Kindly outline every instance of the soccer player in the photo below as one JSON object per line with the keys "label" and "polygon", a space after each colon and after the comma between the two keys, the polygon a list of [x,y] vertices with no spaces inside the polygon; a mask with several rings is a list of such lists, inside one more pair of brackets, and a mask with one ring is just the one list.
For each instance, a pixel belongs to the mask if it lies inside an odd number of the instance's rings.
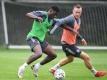
{"label": "soccer player", "polygon": [[27,42],[31,49],[34,53],[35,54],[31,55],[25,63],[19,67],[18,72],[18,76],[19,78],[23,78],[24,72],[27,66],[29,65],[36,60],[42,56],[42,52],[43,53],[47,54],[46,58],[39,63],[36,64],[32,66],[33,70],[35,76],[37,76],[38,69],[42,66],[40,65],[43,65],[51,61],[57,57],[54,50],[53,50],[51,46],[45,39],[46,33],[47,33],[49,28],[51,28],[54,22],[54,19],[58,12],[59,12],[59,8],[57,6],[53,6],[49,8],[48,12],[44,11],[34,11],[26,14],[26,15],[34,20],[33,23],[31,31],[28,33],[27,38]]}
{"label": "soccer player", "polygon": [[66,17],[61,19],[57,22],[56,23],[52,30],[50,32],[52,35],[54,31],[60,26],[63,28],[63,32],[61,42],[63,51],[65,52],[66,56],[66,57],[62,59],[54,66],[50,69],[50,71],[53,75],[55,71],[59,68],[73,61],[75,57],[79,58],[83,60],[86,67],[92,72],[95,77],[97,77],[104,76],[107,72],[103,71],[97,71],[92,64],[90,58],[88,54],[83,51],[82,51],[75,45],[76,39],[80,39],[80,40],[83,45],[87,45],[87,42],[85,40],[79,33],[80,26],[81,22],[80,18],[82,11],[82,6],[78,4],[74,6],[73,9],[73,13]]}

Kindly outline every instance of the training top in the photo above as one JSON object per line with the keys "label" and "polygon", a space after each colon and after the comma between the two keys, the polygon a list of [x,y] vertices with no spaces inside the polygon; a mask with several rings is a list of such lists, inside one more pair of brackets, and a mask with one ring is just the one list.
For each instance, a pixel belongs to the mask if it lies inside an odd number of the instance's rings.
{"label": "training top", "polygon": [[48,18],[48,13],[45,11],[35,11],[31,12],[31,13],[36,16],[41,17],[43,18],[43,22],[38,22],[38,20],[36,19],[34,19],[31,31],[28,33],[27,38],[27,39],[33,37],[34,37],[38,38],[40,42],[43,42],[45,38],[46,34],[48,30],[52,25],[53,24],[53,20]]}
{"label": "training top", "polygon": [[[55,25],[59,26],[70,27],[77,32],[79,31],[81,20],[80,22],[80,18],[78,19],[74,19],[76,18],[72,15],[70,15],[66,17],[61,19],[58,21],[57,21]],[[61,42],[65,42],[70,45],[75,44],[76,40],[77,34],[76,34],[73,32],[66,29],[63,29],[62,38],[61,37]]]}

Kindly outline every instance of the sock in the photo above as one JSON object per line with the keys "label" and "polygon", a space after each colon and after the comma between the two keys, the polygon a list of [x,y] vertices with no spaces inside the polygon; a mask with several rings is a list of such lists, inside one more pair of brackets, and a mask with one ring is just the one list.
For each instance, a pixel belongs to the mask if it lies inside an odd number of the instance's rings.
{"label": "sock", "polygon": [[57,64],[53,67],[52,68],[56,70],[60,68],[59,62],[58,64]]}
{"label": "sock", "polygon": [[94,68],[92,68],[91,71],[95,76],[96,73],[98,71]]}
{"label": "sock", "polygon": [[29,66],[28,65],[26,62],[21,66],[25,67]]}
{"label": "sock", "polygon": [[38,70],[42,65],[40,63],[38,63],[36,64],[35,65]]}

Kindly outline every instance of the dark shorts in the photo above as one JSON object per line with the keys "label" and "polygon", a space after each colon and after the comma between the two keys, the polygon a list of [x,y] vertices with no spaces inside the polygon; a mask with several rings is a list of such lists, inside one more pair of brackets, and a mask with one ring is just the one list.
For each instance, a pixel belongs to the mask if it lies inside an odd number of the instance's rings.
{"label": "dark shorts", "polygon": [[66,44],[62,44],[62,48],[66,55],[67,56],[71,55],[75,57],[80,57],[81,52],[82,51],[73,44],[73,45]]}
{"label": "dark shorts", "polygon": [[47,47],[48,46],[48,42],[45,40],[42,42],[40,42],[37,38],[33,37],[28,39],[27,38],[27,43],[30,47],[33,52],[33,48],[37,45],[40,45],[42,49],[43,53],[44,51]]}

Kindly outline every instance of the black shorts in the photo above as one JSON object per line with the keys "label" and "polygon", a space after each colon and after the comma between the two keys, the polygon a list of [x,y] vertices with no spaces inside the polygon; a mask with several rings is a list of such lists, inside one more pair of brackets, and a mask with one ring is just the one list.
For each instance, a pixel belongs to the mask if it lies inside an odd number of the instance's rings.
{"label": "black shorts", "polygon": [[66,44],[62,44],[62,48],[66,55],[67,56],[71,55],[75,57],[80,57],[81,52],[82,51],[73,44],[73,45]]}
{"label": "black shorts", "polygon": [[45,40],[42,42],[39,41],[38,38],[34,37],[29,38],[27,39],[27,43],[30,47],[33,52],[33,48],[37,45],[40,45],[42,49],[43,53],[44,51],[47,47],[48,46],[48,42]]}

